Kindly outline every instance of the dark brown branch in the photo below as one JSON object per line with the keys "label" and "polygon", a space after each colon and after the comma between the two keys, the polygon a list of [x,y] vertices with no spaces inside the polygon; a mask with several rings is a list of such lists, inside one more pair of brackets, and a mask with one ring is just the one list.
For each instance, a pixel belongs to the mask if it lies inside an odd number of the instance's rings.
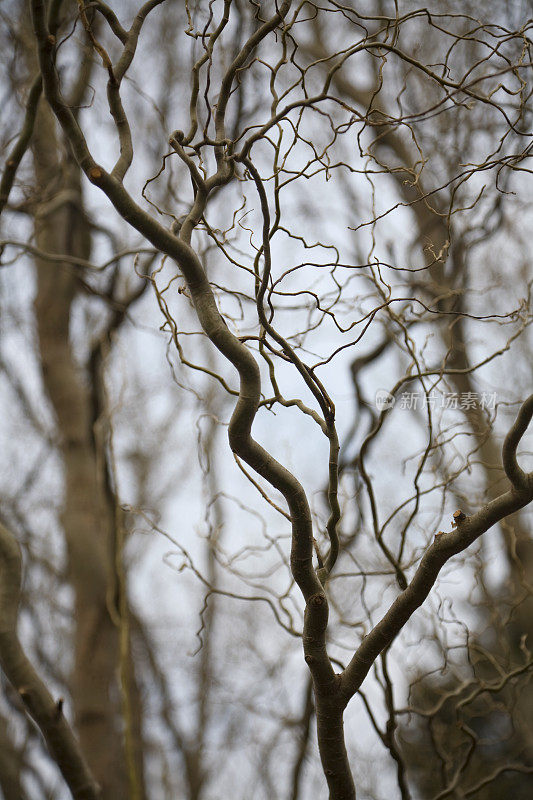
{"label": "dark brown branch", "polygon": [[[437,536],[424,555],[415,574],[405,590],[397,598],[381,620],[363,640],[341,677],[342,692],[347,703],[361,685],[374,661],[383,650],[390,645],[412,615],[422,604],[431,590],[444,564],[453,556],[463,551],[494,525],[529,504],[533,499],[533,481],[527,475],[527,484],[522,488],[513,487],[486,505],[475,514],[457,522],[454,531]],[[508,464],[513,454],[516,460],[516,449],[533,415],[533,394],[523,404],[506,440],[506,456]]]}
{"label": "dark brown branch", "polygon": [[524,492],[531,491],[533,484],[533,472],[525,473],[520,467],[517,460],[516,453],[518,445],[524,434],[533,416],[533,395],[523,403],[520,409],[515,422],[509,431],[504,441],[502,455],[504,469],[509,480],[515,489],[520,492]]}

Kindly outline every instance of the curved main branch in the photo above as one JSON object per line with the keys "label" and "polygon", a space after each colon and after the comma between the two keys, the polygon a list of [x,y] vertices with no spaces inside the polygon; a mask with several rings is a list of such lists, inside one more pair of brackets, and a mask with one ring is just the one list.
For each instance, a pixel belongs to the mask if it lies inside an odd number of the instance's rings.
{"label": "curved main branch", "polygon": [[325,639],[328,611],[325,594],[313,567],[313,537],[311,513],[305,491],[294,475],[252,438],[251,429],[260,401],[261,387],[259,367],[253,355],[243,343],[230,332],[219,312],[208,280],[197,254],[187,241],[174,235],[138,206],[118,179],[95,162],[89,150],[83,133],[70,109],[61,97],[58,78],[54,63],[55,39],[49,35],[45,20],[44,0],[32,0],[33,24],[39,47],[39,59],[46,97],[72,147],[76,159],[90,181],[105,193],[123,219],[149,240],[156,248],[170,257],[177,263],[185,279],[201,326],[212,343],[237,369],[240,380],[239,398],[229,424],[229,438],[231,449],[284,496],[289,506],[292,528],[291,570],[306,602],[304,629],[304,652],[317,687],[330,687],[335,681],[335,675],[326,652]]}

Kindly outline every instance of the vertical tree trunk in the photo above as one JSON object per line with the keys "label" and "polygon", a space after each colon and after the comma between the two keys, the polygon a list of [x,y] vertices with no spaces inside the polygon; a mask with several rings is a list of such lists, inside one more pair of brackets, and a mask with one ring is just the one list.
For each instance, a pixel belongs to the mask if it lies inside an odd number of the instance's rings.
{"label": "vertical tree trunk", "polygon": [[[64,468],[65,497],[62,520],[67,544],[68,574],[74,593],[74,658],[71,687],[76,726],[82,749],[93,772],[102,787],[104,799],[126,798],[122,737],[119,726],[119,695],[116,678],[118,662],[118,633],[110,615],[107,602],[111,565],[110,561],[112,528],[108,512],[98,489],[97,461],[93,435],[90,394],[77,366],[69,334],[72,305],[76,292],[77,279],[72,267],[36,258],[37,282],[35,312],[44,386],[56,416]],[[49,253],[62,253],[87,259],[90,255],[90,237],[84,212],[79,171],[68,157],[61,161],[58,155],[60,148],[51,114],[47,108],[40,108],[33,147],[36,183],[44,201],[53,199],[55,206],[62,193],[66,199],[47,214],[45,201],[41,206],[43,213],[36,215],[35,234],[37,247]]]}
{"label": "vertical tree trunk", "polygon": [[315,700],[318,742],[321,761],[329,790],[329,800],[356,800],[356,790],[348,758],[345,742],[343,717],[345,705],[338,693],[330,695],[322,694],[315,689]]}

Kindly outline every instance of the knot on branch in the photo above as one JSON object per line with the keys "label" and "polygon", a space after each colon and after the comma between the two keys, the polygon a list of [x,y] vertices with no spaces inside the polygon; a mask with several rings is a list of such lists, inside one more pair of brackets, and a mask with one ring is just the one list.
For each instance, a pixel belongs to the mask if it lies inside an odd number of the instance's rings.
{"label": "knot on branch", "polygon": [[311,596],[308,600],[308,605],[312,607],[319,607],[326,603],[326,598],[324,594],[319,592]]}
{"label": "knot on branch", "polygon": [[54,708],[54,720],[57,722],[61,719],[63,712],[64,699],[61,696],[57,701]]}
{"label": "knot on branch", "polygon": [[458,527],[460,523],[464,521],[466,518],[466,514],[460,509],[459,509],[454,512],[453,517],[452,526],[454,527]]}
{"label": "knot on branch", "polygon": [[90,181],[95,184],[99,182],[102,177],[103,172],[101,168],[97,166],[93,166],[89,171],[88,176]]}

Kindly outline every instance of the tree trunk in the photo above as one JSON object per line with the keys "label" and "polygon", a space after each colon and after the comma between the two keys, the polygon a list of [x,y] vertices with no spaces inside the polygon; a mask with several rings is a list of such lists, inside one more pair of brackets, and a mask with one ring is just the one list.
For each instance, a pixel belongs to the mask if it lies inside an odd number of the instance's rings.
{"label": "tree trunk", "polygon": [[[116,677],[118,662],[118,633],[108,609],[112,525],[98,486],[98,466],[93,435],[90,393],[81,376],[73,351],[69,333],[73,300],[76,294],[77,278],[72,267],[36,257],[37,289],[35,312],[44,386],[56,416],[63,462],[65,491],[62,521],[67,545],[68,577],[74,592],[74,655],[71,688],[76,727],[82,749],[97,780],[101,784],[105,800],[126,797],[122,738],[119,726],[119,695]],[[37,247],[49,253],[61,253],[88,259],[90,255],[90,238],[83,206],[79,171],[69,158],[61,162],[58,157],[60,149],[53,120],[48,109],[40,108],[33,146],[36,182],[45,202],[53,198],[55,206],[62,192],[66,199],[50,212],[46,214],[46,202],[40,206],[44,213],[36,215],[35,234]]]}

